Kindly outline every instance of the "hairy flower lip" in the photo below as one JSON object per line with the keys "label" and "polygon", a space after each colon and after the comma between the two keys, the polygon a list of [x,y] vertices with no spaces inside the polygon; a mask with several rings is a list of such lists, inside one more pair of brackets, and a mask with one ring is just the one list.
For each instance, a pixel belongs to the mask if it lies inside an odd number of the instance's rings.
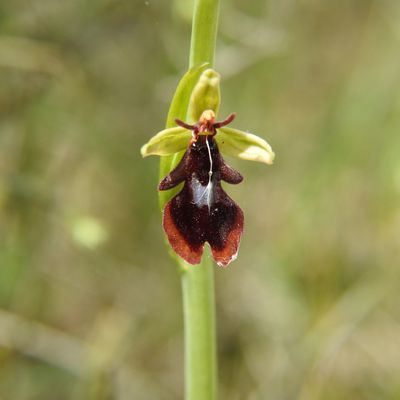
{"label": "hairy flower lip", "polygon": [[170,244],[174,251],[189,264],[199,264],[203,253],[205,243],[209,243],[214,260],[220,266],[227,266],[236,259],[244,226],[244,220],[243,211],[229,196],[221,186],[221,180],[234,185],[240,183],[243,179],[240,173],[225,163],[221,155],[213,135],[198,135],[197,140],[190,143],[183,157],[178,164],[159,184],[159,190],[169,190],[184,182],[182,189],[166,204],[163,214],[163,226]]}

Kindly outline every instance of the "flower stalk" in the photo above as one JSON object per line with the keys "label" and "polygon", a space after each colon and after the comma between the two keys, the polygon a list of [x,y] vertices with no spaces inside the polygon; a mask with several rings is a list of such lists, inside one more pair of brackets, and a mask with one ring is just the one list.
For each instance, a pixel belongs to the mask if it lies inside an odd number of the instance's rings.
{"label": "flower stalk", "polygon": [[[185,400],[217,400],[217,367],[216,344],[215,300],[214,287],[214,268],[209,256],[204,257],[200,265],[187,267],[182,275],[182,286],[184,317],[185,345]],[[195,0],[193,15],[189,68],[206,62],[212,68],[214,61],[218,22],[219,0]]]}
{"label": "flower stalk", "polygon": [[[213,265],[209,257],[203,257],[201,264],[196,266],[189,265],[180,259],[176,259],[182,270],[182,284],[185,345],[185,400],[217,400],[217,372],[216,349],[214,277]],[[188,113],[190,98],[193,88],[205,66],[213,67],[218,20],[219,0],[195,0],[192,25],[189,71],[181,82],[172,102],[167,122],[167,128],[175,127],[174,118],[185,120]],[[174,168],[182,156],[182,152],[177,154],[162,157],[160,165],[160,176],[163,177]],[[160,204],[163,208],[165,204],[174,193],[160,192]],[[183,82],[186,76],[187,81]]]}

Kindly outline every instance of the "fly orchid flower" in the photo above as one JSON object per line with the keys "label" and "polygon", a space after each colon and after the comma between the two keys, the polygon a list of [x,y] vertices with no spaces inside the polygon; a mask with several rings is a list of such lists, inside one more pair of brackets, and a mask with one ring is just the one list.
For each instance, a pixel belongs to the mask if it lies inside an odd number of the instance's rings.
{"label": "fly orchid flower", "polygon": [[[259,137],[249,133],[225,127],[235,119],[235,114],[230,114],[224,121],[216,122],[213,109],[204,109],[196,123],[192,125],[178,119],[174,120],[178,126],[161,131],[142,147],[141,152],[144,157],[150,155],[170,155],[186,150],[179,163],[159,184],[159,191],[169,190],[183,182],[182,190],[165,205],[163,215],[163,226],[170,244],[174,251],[189,264],[197,264],[201,262],[205,241],[210,245],[213,258],[221,266],[226,266],[232,261],[236,259],[244,224],[243,210],[226,194],[221,185],[221,181],[238,185],[243,179],[242,175],[225,163],[219,151],[239,158],[273,164],[274,153],[267,142]],[[206,70],[199,81],[201,90],[213,93],[213,88],[219,93],[219,77],[213,70]],[[217,102],[213,96],[215,110],[219,104],[219,96]],[[205,96],[201,96],[203,103]]]}

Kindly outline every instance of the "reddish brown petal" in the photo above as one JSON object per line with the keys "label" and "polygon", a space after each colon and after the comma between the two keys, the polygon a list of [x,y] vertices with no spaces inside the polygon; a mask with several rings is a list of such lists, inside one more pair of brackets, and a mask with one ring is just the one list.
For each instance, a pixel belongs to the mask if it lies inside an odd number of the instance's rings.
{"label": "reddish brown petal", "polygon": [[220,169],[221,179],[226,182],[232,184],[237,184],[243,181],[243,178],[241,174],[237,171],[228,165],[222,160]]}
{"label": "reddish brown petal", "polygon": [[187,161],[188,153],[186,152],[174,170],[171,171],[159,184],[159,188],[158,188],[160,191],[167,190],[171,189],[186,179],[186,165]]}
{"label": "reddish brown petal", "polygon": [[243,212],[237,204],[225,193],[221,187],[218,187],[215,194],[216,200],[211,209],[208,224],[208,229],[207,240],[211,248],[213,257],[219,266],[226,266],[236,259],[243,230],[244,220]]}
{"label": "reddish brown petal", "polygon": [[199,264],[201,260],[202,255],[204,246],[204,241],[201,243],[190,244],[187,240],[182,232],[178,228],[176,222],[176,218],[172,215],[174,214],[171,209],[173,207],[171,200],[164,208],[163,222],[163,226],[165,231],[167,235],[168,240],[171,246],[176,253],[187,262],[191,264]]}
{"label": "reddish brown petal", "polygon": [[228,235],[226,240],[225,247],[219,248],[215,247],[211,247],[213,257],[217,264],[224,267],[228,266],[229,264],[237,258],[240,242],[241,237],[243,230],[243,214],[237,218],[237,225],[232,228]]}

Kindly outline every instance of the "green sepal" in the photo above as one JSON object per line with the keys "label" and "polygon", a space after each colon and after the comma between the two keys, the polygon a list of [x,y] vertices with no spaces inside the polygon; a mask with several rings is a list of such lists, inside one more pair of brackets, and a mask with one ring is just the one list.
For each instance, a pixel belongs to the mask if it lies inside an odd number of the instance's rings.
{"label": "green sepal", "polygon": [[214,69],[206,69],[201,75],[191,94],[187,116],[189,122],[197,122],[200,118],[201,114],[206,110],[213,110],[216,116],[218,112],[220,103],[220,76]]}
{"label": "green sepal", "polygon": [[228,127],[219,128],[217,134],[215,137],[219,148],[222,153],[245,160],[256,161],[272,165],[275,155],[270,145],[263,139],[253,134]]}
{"label": "green sepal", "polygon": [[146,157],[152,155],[165,156],[174,154],[186,149],[188,147],[191,137],[191,132],[181,127],[175,127],[162,130],[150,139],[146,144],[141,147],[141,153],[142,157]]}

